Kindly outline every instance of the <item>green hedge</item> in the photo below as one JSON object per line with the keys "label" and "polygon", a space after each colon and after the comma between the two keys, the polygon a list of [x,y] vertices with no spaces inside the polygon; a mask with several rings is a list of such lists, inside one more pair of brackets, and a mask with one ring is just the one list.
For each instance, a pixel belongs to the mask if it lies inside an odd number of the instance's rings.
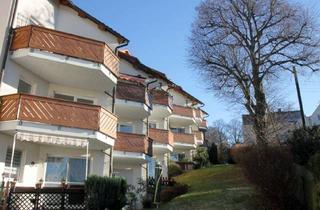
{"label": "green hedge", "polygon": [[106,208],[112,210],[121,210],[121,208],[125,206],[126,202],[127,183],[124,179],[120,178],[101,177],[97,176],[89,176],[85,184],[87,195],[88,201],[87,199],[88,209],[91,210],[105,210]]}
{"label": "green hedge", "polygon": [[169,178],[180,175],[184,172],[183,171],[179,165],[175,163],[171,163],[168,168],[168,174]]}

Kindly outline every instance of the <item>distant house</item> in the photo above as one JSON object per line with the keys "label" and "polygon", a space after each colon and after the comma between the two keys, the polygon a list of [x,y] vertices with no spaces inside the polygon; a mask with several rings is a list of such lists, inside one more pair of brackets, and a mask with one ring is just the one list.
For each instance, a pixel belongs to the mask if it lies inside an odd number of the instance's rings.
{"label": "distant house", "polygon": [[[274,112],[270,113],[267,115],[268,121],[267,138],[271,140],[269,141],[276,142],[283,142],[289,137],[290,131],[291,131],[301,126],[301,116],[300,111],[282,111],[279,108],[278,112]],[[256,137],[253,128],[253,117],[249,115],[244,115],[242,116],[243,124],[243,131],[244,143],[249,144],[255,144],[256,142]]]}
{"label": "distant house", "polygon": [[320,125],[320,103],[318,106],[312,114],[312,115],[307,118],[308,127],[309,126],[313,126]]}

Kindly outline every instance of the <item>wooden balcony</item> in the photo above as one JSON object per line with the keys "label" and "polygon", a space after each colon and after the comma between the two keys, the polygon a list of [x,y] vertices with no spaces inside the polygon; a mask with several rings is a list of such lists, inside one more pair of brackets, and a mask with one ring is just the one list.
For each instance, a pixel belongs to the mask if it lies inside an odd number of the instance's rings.
{"label": "wooden balcony", "polygon": [[116,98],[119,99],[137,102],[143,103],[147,105],[148,106],[150,106],[149,96],[146,90],[146,87],[143,85],[135,83],[124,82],[122,81],[118,81],[117,85]]}
{"label": "wooden balcony", "polygon": [[27,48],[37,49],[53,53],[90,61],[102,64],[110,70],[114,75],[119,76],[119,58],[114,54],[112,50],[108,45],[103,42],[67,33],[54,30],[32,25],[27,26],[15,29],[11,47],[11,51]]}
{"label": "wooden balcony", "polygon": [[199,131],[193,131],[194,135],[195,135],[197,140],[199,141],[203,141],[204,139],[203,132]]}
{"label": "wooden balcony", "polygon": [[173,133],[171,131],[162,129],[149,128],[149,134],[150,138],[154,140],[157,143],[164,144],[168,144],[172,146],[174,145]]}
{"label": "wooden balcony", "polygon": [[172,98],[166,91],[162,90],[152,90],[151,93],[152,102],[153,104],[157,104],[167,106],[171,108],[171,110],[173,105],[172,102]]}
{"label": "wooden balcony", "polygon": [[196,144],[196,138],[195,134],[179,133],[174,133],[173,131],[174,142],[177,143],[192,144]]}
{"label": "wooden balcony", "polygon": [[174,104],[173,107],[173,113],[171,114],[183,116],[185,117],[194,118],[195,116],[194,109],[190,107],[181,106],[177,105]]}
{"label": "wooden balcony", "polygon": [[70,102],[56,99],[24,94],[14,94],[12,95],[2,96],[1,98],[0,121],[22,120],[32,122],[61,126],[99,131],[113,138],[116,138],[117,117],[100,106],[81,104],[82,103]]}
{"label": "wooden balcony", "polygon": [[117,135],[117,140],[115,143],[114,150],[120,151],[129,152],[143,153],[147,155],[152,156],[152,140],[151,140],[145,135],[128,133],[118,132]]}
{"label": "wooden balcony", "polygon": [[202,129],[207,129],[208,128],[208,124],[207,120],[203,120],[200,124],[199,127]]}

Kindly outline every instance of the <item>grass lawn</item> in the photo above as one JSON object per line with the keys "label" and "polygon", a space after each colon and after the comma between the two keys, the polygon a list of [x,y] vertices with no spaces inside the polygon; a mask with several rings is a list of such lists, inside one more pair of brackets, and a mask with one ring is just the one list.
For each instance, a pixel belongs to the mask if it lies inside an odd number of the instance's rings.
{"label": "grass lawn", "polygon": [[243,210],[249,210],[253,209],[253,202],[255,199],[254,189],[244,178],[241,169],[234,165],[217,165],[209,168],[190,171],[175,178],[176,182],[183,183],[190,185],[189,193],[178,197],[167,203],[160,206],[159,210]]}

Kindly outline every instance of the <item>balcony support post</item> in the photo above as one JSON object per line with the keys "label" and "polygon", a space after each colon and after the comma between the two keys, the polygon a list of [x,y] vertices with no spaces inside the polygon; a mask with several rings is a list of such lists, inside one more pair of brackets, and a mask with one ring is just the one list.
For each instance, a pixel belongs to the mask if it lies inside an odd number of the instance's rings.
{"label": "balcony support post", "polygon": [[112,98],[112,113],[115,113],[115,101],[116,93],[116,89],[117,88],[113,87]]}
{"label": "balcony support post", "polygon": [[85,178],[87,181],[88,174],[89,168],[88,170],[89,162],[89,139],[87,140],[86,151],[86,169],[85,174],[86,172]]}
{"label": "balcony support post", "polygon": [[9,177],[9,181],[11,178],[13,167],[13,162],[15,150],[16,144],[17,133],[16,131],[13,137],[13,142],[11,154],[10,166]]}

